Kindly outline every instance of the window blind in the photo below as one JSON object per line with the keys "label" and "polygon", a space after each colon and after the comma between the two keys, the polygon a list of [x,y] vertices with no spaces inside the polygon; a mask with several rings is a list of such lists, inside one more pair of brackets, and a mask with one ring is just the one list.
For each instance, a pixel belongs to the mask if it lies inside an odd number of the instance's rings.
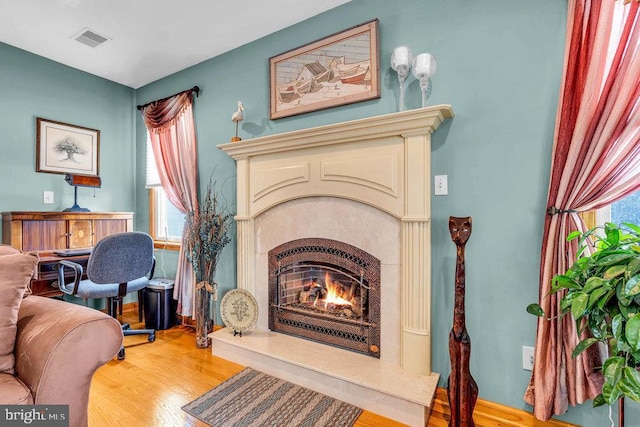
{"label": "window blind", "polygon": [[145,188],[161,187],[161,184],[156,164],[151,145],[149,134],[147,132],[146,153],[146,169]]}

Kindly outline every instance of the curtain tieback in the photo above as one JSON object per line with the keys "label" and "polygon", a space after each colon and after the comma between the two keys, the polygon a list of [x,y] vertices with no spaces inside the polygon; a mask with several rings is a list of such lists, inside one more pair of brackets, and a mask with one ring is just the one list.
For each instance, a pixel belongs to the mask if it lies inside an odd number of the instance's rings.
{"label": "curtain tieback", "polygon": [[567,210],[559,209],[555,207],[552,206],[547,209],[547,214],[552,215],[560,214],[565,213],[575,213],[579,212],[577,210],[569,209]]}

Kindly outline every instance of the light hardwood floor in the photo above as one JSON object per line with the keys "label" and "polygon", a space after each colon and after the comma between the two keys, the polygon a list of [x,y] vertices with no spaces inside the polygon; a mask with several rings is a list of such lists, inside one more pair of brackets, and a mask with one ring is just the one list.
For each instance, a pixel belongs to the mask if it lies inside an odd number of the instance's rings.
{"label": "light hardwood floor", "polygon": [[[122,362],[115,358],[97,371],[92,382],[89,409],[89,426],[96,427],[132,426],[139,427],[159,427],[186,426],[203,427],[207,425],[181,411],[181,407],[242,370],[244,366],[213,356],[210,349],[196,349],[195,344],[195,334],[192,328],[182,326],[156,332],[156,341],[150,344],[144,336],[125,337],[126,357]],[[399,427],[404,425],[366,411],[356,421],[355,427],[377,427],[382,426]],[[137,321],[137,311],[125,311],[123,320],[131,324],[132,328],[144,328]]]}
{"label": "light hardwood floor", "polygon": [[[97,371],[92,382],[89,409],[89,426],[94,427],[134,426],[139,427],[170,427],[175,426],[206,427],[203,423],[183,412],[180,408],[243,369],[241,365],[213,356],[210,349],[196,349],[195,344],[195,334],[192,328],[182,326],[156,332],[156,341],[150,344],[144,336],[125,337],[126,357],[122,362],[115,358]],[[536,420],[524,411],[512,410],[504,411],[504,407],[479,400],[473,417],[477,427],[519,426],[570,426],[565,423],[545,423]],[[429,427],[445,427],[449,416],[445,391],[439,388],[429,422]],[[398,427],[404,425],[364,410],[354,426],[358,427]],[[131,324],[133,328],[140,328],[145,326],[137,322],[137,309],[126,310],[122,320]]]}

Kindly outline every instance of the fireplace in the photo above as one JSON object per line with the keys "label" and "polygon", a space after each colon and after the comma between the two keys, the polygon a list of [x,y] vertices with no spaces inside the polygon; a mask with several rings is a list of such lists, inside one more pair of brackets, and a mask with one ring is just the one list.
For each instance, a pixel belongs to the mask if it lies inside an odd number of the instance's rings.
{"label": "fireplace", "polygon": [[[453,112],[449,105],[441,105],[218,145],[237,162],[237,287],[251,292],[256,297],[259,313],[256,329],[238,338],[227,327],[213,333],[213,354],[334,397],[412,426],[425,426],[440,375],[431,371],[431,135]],[[333,281],[339,283],[341,296],[352,304],[367,301],[363,316],[351,317],[343,303],[316,307]],[[364,264],[380,266],[365,272],[359,259],[367,260]],[[291,288],[279,289],[280,284],[292,284]]]}
{"label": "fireplace", "polygon": [[319,238],[305,238],[288,242],[269,251],[269,329],[343,348],[380,358],[380,261],[370,254],[354,246],[336,240]]}

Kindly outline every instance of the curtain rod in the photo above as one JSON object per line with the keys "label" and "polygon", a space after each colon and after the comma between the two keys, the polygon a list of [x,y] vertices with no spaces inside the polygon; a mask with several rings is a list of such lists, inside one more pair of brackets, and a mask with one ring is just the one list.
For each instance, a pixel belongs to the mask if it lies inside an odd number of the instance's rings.
{"label": "curtain rod", "polygon": [[137,105],[137,109],[140,110],[144,109],[146,107],[151,104],[155,102],[161,102],[186,92],[194,92],[196,93],[196,97],[198,97],[199,92],[199,88],[198,86],[194,86],[193,88],[183,91],[167,97],[141,105]]}

